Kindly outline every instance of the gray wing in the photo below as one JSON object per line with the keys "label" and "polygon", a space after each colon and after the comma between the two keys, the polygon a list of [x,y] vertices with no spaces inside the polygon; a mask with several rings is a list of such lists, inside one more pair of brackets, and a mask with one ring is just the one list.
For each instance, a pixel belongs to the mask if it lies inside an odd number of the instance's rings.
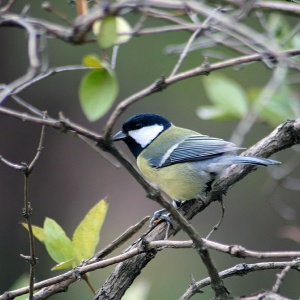
{"label": "gray wing", "polygon": [[167,151],[164,155],[150,159],[150,164],[154,167],[159,168],[168,166],[173,164],[194,161],[198,161],[207,159],[215,157],[224,153],[237,151],[239,149],[235,144],[225,141],[224,140],[203,135],[194,135],[187,138],[179,143],[175,145]]}

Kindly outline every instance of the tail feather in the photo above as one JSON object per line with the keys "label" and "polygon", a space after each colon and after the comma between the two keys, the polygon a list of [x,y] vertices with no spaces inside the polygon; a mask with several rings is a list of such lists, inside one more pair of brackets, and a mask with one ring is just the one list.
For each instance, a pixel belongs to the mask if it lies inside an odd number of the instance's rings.
{"label": "tail feather", "polygon": [[264,158],[256,157],[238,156],[236,156],[231,159],[233,159],[232,162],[234,164],[249,164],[266,166],[271,165],[277,165],[281,164],[281,162],[274,160]]}

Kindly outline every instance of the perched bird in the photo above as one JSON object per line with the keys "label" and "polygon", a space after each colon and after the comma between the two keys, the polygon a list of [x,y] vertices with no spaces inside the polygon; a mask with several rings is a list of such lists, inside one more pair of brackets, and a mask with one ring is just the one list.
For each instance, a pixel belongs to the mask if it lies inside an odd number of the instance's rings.
{"label": "perched bird", "polygon": [[[213,181],[228,167],[233,164],[249,164],[266,166],[280,164],[280,162],[274,160],[256,157],[237,156],[236,151],[241,149],[234,144],[225,140],[204,135],[188,129],[177,127],[165,118],[156,114],[145,113],[136,115],[128,119],[123,125],[122,130],[112,137],[114,141],[123,140],[127,145],[136,159],[138,167],[145,178],[167,194],[173,199],[173,205],[178,208],[183,201],[194,199],[203,199],[211,189]],[[159,218],[170,221],[169,217],[163,214],[167,211],[163,209],[156,212],[152,220]]]}

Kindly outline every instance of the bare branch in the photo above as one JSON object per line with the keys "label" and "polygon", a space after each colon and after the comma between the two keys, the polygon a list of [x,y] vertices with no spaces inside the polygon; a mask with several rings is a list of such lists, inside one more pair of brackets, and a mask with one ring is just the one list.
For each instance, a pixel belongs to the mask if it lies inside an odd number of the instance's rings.
{"label": "bare branch", "polygon": [[5,12],[9,11],[9,10],[13,5],[16,1],[17,0],[9,0],[2,8],[1,6],[0,12]]}
{"label": "bare branch", "polygon": [[105,257],[123,244],[128,240],[143,227],[150,218],[151,217],[147,216],[146,217],[136,224],[128,228],[125,232],[112,242],[106,247],[94,255],[94,257],[88,260],[87,263],[89,264],[99,260]]}
{"label": "bare branch", "polygon": [[[41,131],[40,139],[36,154],[32,161],[31,162],[28,167],[27,174],[30,174],[32,171],[35,165],[41,154],[43,147],[45,132],[45,125],[43,125]],[[44,113],[44,118],[46,118],[46,113]]]}
{"label": "bare branch", "polygon": [[68,66],[56,67],[48,69],[47,71],[36,76],[31,80],[19,86],[14,92],[15,94],[19,93],[29,86],[33,85],[32,84],[58,73],[73,71],[80,70],[86,70],[91,69],[82,65],[70,65]]}
{"label": "bare branch", "polygon": [[[238,275],[239,276],[243,276],[251,272],[272,269],[284,269],[287,265],[294,269],[298,269],[300,265],[299,260],[291,262],[269,262],[250,264],[239,264],[229,269],[220,272],[220,276],[222,279]],[[191,298],[195,294],[200,292],[202,288],[211,284],[211,280],[209,277],[198,282],[193,282],[187,290],[181,297],[180,300],[187,300]]]}
{"label": "bare branch", "polygon": [[[31,202],[29,200],[29,177],[32,171],[35,164],[40,156],[43,146],[45,131],[45,125],[43,125],[41,131],[39,143],[35,156],[29,165],[24,165],[24,171],[23,169],[24,177],[24,200],[23,217],[25,218],[28,228],[29,237],[30,253],[30,257],[29,261],[30,265],[29,284],[29,300],[33,299],[34,284],[35,278],[35,266],[38,260],[36,256],[35,246],[35,242],[33,232],[31,220],[32,210]],[[45,113],[44,116],[45,119]]]}
{"label": "bare branch", "polygon": [[[173,77],[177,72],[179,68],[186,56],[192,43],[196,37],[208,27],[209,23],[213,18],[213,15],[211,15],[206,18],[206,19],[197,30],[195,30],[193,34],[192,34],[185,47],[180,56],[178,61],[169,77]],[[217,9],[214,12],[219,10]]]}
{"label": "bare branch", "polygon": [[[114,257],[110,259],[101,260],[99,263],[91,260],[85,262],[84,266],[80,266],[63,274],[35,284],[33,289],[42,289],[34,295],[34,299],[44,299],[48,296],[65,290],[67,286],[88,272],[113,264],[117,263],[121,261],[125,261],[130,258],[145,252],[149,256],[150,254],[155,255],[154,250],[159,250],[163,248],[172,248],[176,249],[189,248],[193,248],[194,246],[192,241],[180,241],[160,240],[147,243],[142,242],[141,244],[137,243],[125,253]],[[291,252],[287,251],[279,252],[258,252],[247,250],[239,246],[230,246],[206,240],[203,240],[205,245],[211,249],[223,252],[237,257],[276,258],[288,258],[300,256],[300,252]],[[236,275],[236,272],[242,273],[243,272],[247,273],[248,265],[251,270],[252,271],[272,269],[271,263],[260,263],[251,265],[241,264],[220,273],[223,278],[230,276]],[[24,288],[8,292],[0,296],[0,300],[9,299],[24,294],[28,292],[28,288]],[[288,264],[285,263],[274,263],[274,269],[282,268]],[[198,283],[203,287],[209,284],[209,279],[204,279]],[[299,261],[288,262],[290,267],[299,267]],[[134,225],[132,228],[137,229]],[[136,225],[140,226],[140,222]],[[101,251],[103,254],[104,250]]]}
{"label": "bare branch", "polygon": [[243,143],[244,139],[253,126],[257,119],[260,113],[272,99],[275,94],[282,86],[286,77],[287,73],[287,65],[283,62],[279,62],[269,81],[265,86],[262,91],[256,99],[254,104],[247,114],[241,119],[236,127],[236,129],[233,133],[230,139],[232,142],[239,146]]}
{"label": "bare branch", "polygon": [[24,165],[17,164],[10,161],[6,159],[2,156],[0,154],[0,160],[5,164],[8,166],[17,170],[22,170],[24,169]]}
{"label": "bare branch", "polygon": [[[12,82],[3,89],[5,90],[0,91],[0,104],[13,92],[20,86],[31,80],[35,76],[38,71],[40,67],[40,61],[38,55],[38,33],[34,26],[18,16],[17,17],[9,19],[9,21],[14,23],[22,27],[27,31],[28,37],[28,49],[29,67],[26,74]],[[3,17],[6,20],[6,16],[0,16],[0,25]]]}
{"label": "bare branch", "polygon": [[284,279],[289,271],[291,270],[294,263],[295,262],[292,262],[284,268],[279,275],[278,273],[277,275],[277,279],[273,287],[272,288],[272,292],[277,293],[279,293],[281,287]]}

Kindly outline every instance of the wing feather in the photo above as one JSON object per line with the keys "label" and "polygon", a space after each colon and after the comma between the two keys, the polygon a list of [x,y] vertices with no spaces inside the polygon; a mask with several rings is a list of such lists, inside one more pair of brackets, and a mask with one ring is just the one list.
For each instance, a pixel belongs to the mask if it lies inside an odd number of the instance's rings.
{"label": "wing feather", "polygon": [[159,168],[168,166],[174,164],[186,162],[203,160],[217,156],[226,153],[231,152],[235,152],[239,149],[241,149],[234,144],[221,139],[211,137],[203,135],[193,135],[180,142],[169,154],[168,152],[168,157],[164,156],[159,158],[157,157],[149,161],[154,167]]}

